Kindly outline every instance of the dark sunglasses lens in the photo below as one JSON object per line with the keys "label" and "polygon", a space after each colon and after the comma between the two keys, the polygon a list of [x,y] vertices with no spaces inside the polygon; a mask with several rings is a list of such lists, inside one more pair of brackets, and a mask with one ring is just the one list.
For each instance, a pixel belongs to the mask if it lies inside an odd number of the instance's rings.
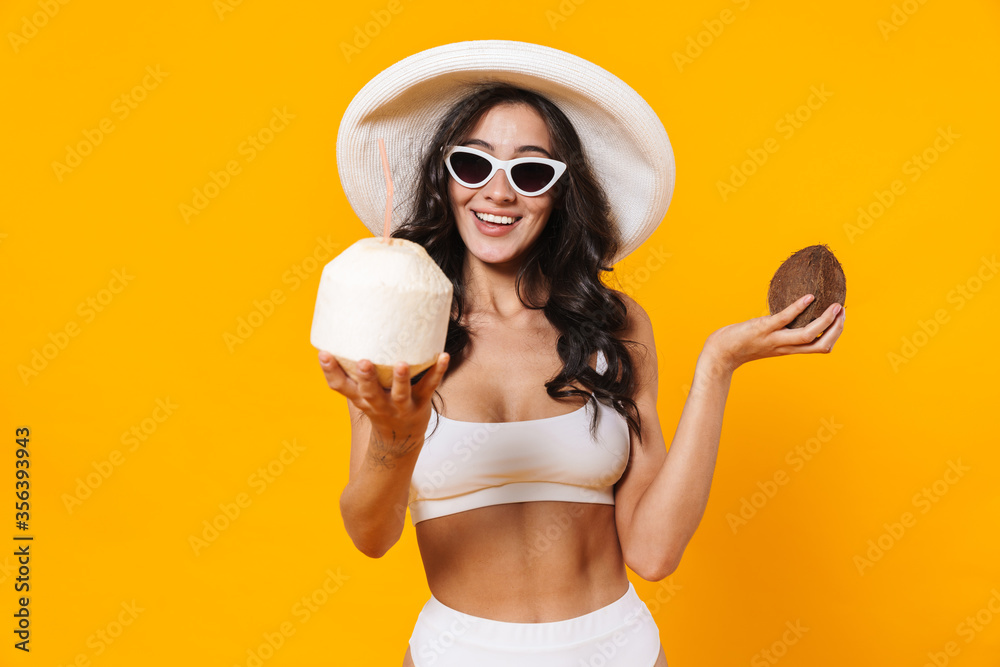
{"label": "dark sunglasses lens", "polygon": [[542,163],[522,163],[515,166],[511,171],[512,178],[519,188],[530,193],[537,192],[546,186],[552,179],[555,172],[552,166]]}
{"label": "dark sunglasses lens", "polygon": [[449,159],[451,166],[455,173],[462,181],[472,184],[477,184],[485,180],[491,170],[491,165],[487,160],[480,156],[469,153],[457,152],[451,155]]}

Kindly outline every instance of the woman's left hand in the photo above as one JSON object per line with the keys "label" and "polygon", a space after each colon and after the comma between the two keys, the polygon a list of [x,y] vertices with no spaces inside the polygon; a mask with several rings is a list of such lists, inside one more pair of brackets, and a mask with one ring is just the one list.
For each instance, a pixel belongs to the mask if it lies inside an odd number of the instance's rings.
{"label": "woman's left hand", "polygon": [[711,349],[719,361],[730,371],[749,361],[774,356],[808,353],[830,353],[844,328],[845,312],[838,304],[833,304],[819,317],[802,328],[786,329],[786,325],[805,309],[812,300],[811,295],[806,295],[776,314],[756,318],[724,327],[712,333],[706,342],[706,347]]}

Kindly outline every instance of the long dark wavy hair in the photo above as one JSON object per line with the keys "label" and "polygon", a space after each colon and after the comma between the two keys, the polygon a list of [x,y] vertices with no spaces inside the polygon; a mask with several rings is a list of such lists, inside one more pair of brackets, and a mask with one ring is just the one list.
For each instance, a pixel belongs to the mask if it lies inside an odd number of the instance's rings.
{"label": "long dark wavy hair", "polygon": [[[527,104],[539,113],[549,129],[554,158],[567,163],[566,171],[553,188],[553,209],[542,233],[525,255],[514,284],[519,299],[527,309],[540,309],[559,332],[557,350],[564,368],[545,385],[548,395],[558,399],[579,395],[603,399],[624,417],[641,442],[641,421],[634,399],[637,381],[627,344],[637,343],[615,337],[627,324],[626,305],[616,291],[601,283],[601,271],[613,272],[611,264],[622,242],[611,219],[609,202],[588,161],[577,134],[569,120],[557,106],[538,93],[507,84],[485,83],[477,85],[444,114],[421,160],[410,217],[390,235],[421,244],[453,283],[453,302],[445,349],[451,357],[449,372],[464,362],[464,351],[470,340],[470,328],[461,323],[467,290],[462,280],[466,249],[451,208],[448,189],[450,176],[443,161],[444,148],[464,142],[481,117],[494,106],[505,104]],[[603,351],[608,366],[602,376],[589,366],[589,359],[596,350]],[[598,411],[595,404],[590,426],[592,436],[596,434]],[[573,381],[589,390],[574,389]],[[546,287],[549,297],[543,301]]]}

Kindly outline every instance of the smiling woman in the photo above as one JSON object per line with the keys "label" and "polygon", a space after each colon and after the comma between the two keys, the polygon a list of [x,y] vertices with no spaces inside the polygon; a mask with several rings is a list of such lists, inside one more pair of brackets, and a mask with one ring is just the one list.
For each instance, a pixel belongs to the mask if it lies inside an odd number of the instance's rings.
{"label": "smiling woman", "polygon": [[[637,330],[639,311],[627,297],[605,286],[599,278],[623,252],[623,228],[589,162],[578,132],[558,105],[537,91],[501,80],[466,87],[440,114],[412,180],[412,208],[391,235],[421,244],[453,283],[455,297],[447,344],[448,366],[429,369],[411,391],[427,397],[428,417],[416,457],[396,457],[394,465],[403,469],[388,486],[406,492],[432,596],[418,618],[403,665],[509,664],[511,649],[531,660],[589,661],[609,645],[616,657],[609,665],[666,666],[656,624],[627,578],[622,546],[617,536],[615,490],[622,490],[628,462],[657,459],[641,453],[643,429],[636,398],[640,380],[630,337],[649,343]],[[347,527],[364,553],[380,557],[398,537],[395,524],[378,538],[371,536],[377,524],[359,494],[368,453],[378,450],[382,467],[396,435],[383,430],[360,396],[357,407],[353,402],[355,486],[346,490],[341,503]],[[655,558],[629,563],[650,578],[664,570]],[[462,627],[462,640],[445,651],[440,629]],[[649,169],[642,161],[633,166],[633,176]],[[451,443],[471,443],[461,452],[451,451]]]}
{"label": "smiling woman", "polygon": [[396,163],[403,221],[391,234],[422,245],[455,287],[444,355],[417,380],[401,361],[390,390],[375,382],[370,360],[359,360],[360,381],[350,379],[326,351],[319,355],[329,386],[347,397],[352,423],[350,478],[339,502],[345,528],[360,551],[378,559],[398,541],[409,509],[432,598],[421,609],[404,656],[403,667],[539,667],[601,664],[607,667],[667,667],[657,625],[627,576],[626,566],[645,580],[662,580],[675,569],[706,508],[731,372],[745,360],[832,346],[842,319],[814,343],[818,328],[832,324],[829,312],[801,330],[776,333],[806,305],[801,301],[762,321],[732,325],[709,335],[668,461],[657,412],[657,358],[651,321],[639,303],[604,284],[600,276],[652,234],[664,216],[673,190],[673,155],[663,126],[644,100],[620,79],[587,61],[557,50],[525,43],[493,40],[445,45],[407,58],[375,77],[351,102],[338,133],[338,164],[346,195],[368,228],[377,236],[383,221],[370,196],[384,181],[362,138],[384,136],[388,147],[420,135],[427,141],[418,161]]}

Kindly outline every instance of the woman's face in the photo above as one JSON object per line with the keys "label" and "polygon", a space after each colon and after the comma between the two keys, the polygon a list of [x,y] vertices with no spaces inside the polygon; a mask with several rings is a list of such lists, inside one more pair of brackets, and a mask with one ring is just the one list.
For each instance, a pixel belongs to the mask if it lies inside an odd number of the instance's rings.
{"label": "woman's face", "polygon": [[[553,207],[552,189],[538,196],[530,197],[521,195],[512,188],[505,170],[498,170],[489,182],[478,188],[466,188],[449,176],[449,196],[459,232],[469,252],[485,263],[503,263],[517,258],[529,249],[543,231]],[[554,158],[552,145],[547,127],[541,116],[532,107],[522,104],[502,104],[493,107],[482,117],[461,145],[474,147],[502,160],[531,156]],[[511,217],[516,221],[509,225],[487,225],[475,216],[475,212]]]}

